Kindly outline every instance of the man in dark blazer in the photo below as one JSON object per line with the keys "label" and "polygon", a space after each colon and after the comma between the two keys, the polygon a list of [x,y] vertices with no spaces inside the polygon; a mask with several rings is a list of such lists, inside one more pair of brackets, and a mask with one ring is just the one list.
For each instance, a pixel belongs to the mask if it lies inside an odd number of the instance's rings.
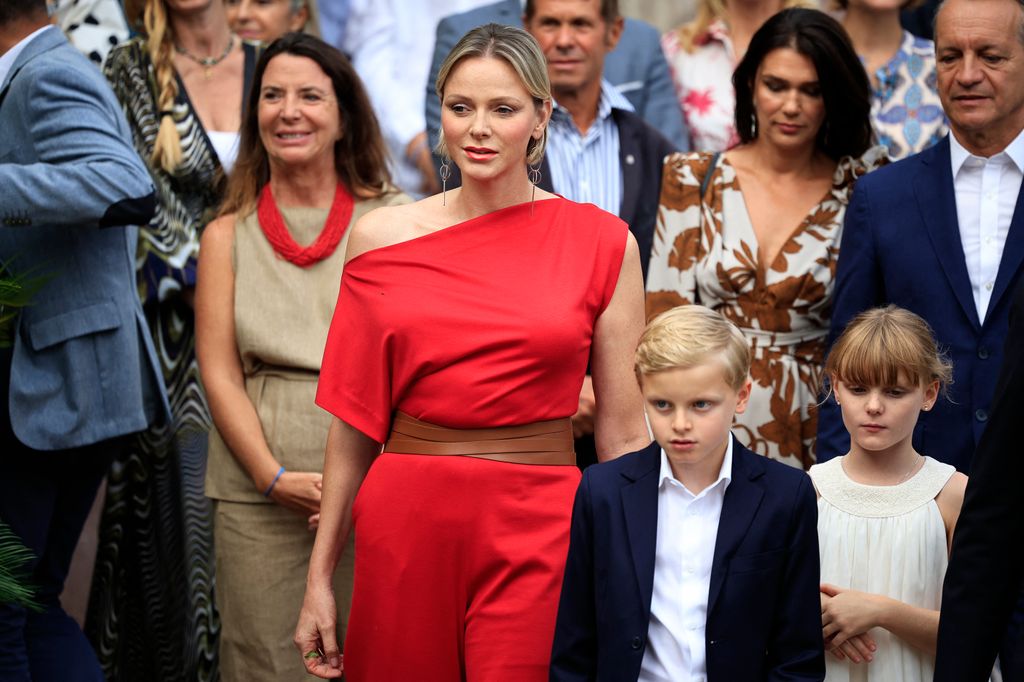
{"label": "man in dark blazer", "polygon": [[35,555],[28,567],[41,613],[8,604],[0,604],[0,679],[5,681],[104,680],[94,654],[76,623],[61,608],[59,599],[76,541],[119,440],[168,414],[158,362],[144,320],[135,285],[136,225],[149,222],[155,207],[150,176],[134,150],[122,110],[99,71],[48,22],[45,0],[3,0],[0,4],[0,261],[9,273],[43,278],[41,287],[14,321],[12,348],[0,350],[0,517]]}
{"label": "man in dark blazer", "polygon": [[[705,635],[708,682],[823,680],[824,673],[815,495],[808,476],[755,454],[733,438],[732,476],[723,501],[712,566]],[[637,681],[648,640],[657,545],[661,449],[656,441],[643,450],[585,470],[574,506],[569,556],[563,584],[554,641],[551,678],[553,682],[601,681],[622,682]]]}
{"label": "man in dark blazer", "polygon": [[[935,675],[935,682],[987,682],[1024,578],[1024,505],[1021,501],[1021,483],[1024,479],[1020,420],[1024,410],[1024,285],[1018,285],[1011,313],[1003,363],[992,406],[991,418],[973,460],[963,506],[956,528],[942,596]],[[1019,636],[1004,649],[1012,655],[1003,657],[1003,680],[1024,680],[1024,638]]]}
{"label": "man in dark blazer", "polygon": [[[1024,47],[1020,40],[1021,6],[1013,0],[947,0],[936,18],[936,41],[939,92],[952,133],[934,147],[860,178],[846,215],[836,278],[831,334],[833,342],[854,315],[875,305],[895,304],[917,313],[930,324],[940,345],[948,352],[955,373],[949,396],[918,420],[913,443],[917,450],[969,474],[973,452],[989,420],[991,401],[1002,359],[1010,299],[1024,264],[1024,209],[1020,192],[1024,155]],[[849,441],[837,404],[829,397],[819,414],[817,456],[821,462],[848,451]]]}
{"label": "man in dark blazer", "polygon": [[[636,114],[667,138],[675,149],[689,150],[689,138],[668,66],[660,47],[660,36],[654,27],[642,21],[626,18],[618,45],[606,58],[603,77],[630,101]],[[426,88],[426,119],[429,140],[432,150],[437,143],[440,124],[440,103],[435,91],[436,77],[444,60],[461,37],[471,29],[490,22],[520,27],[523,23],[524,0],[500,0],[495,3],[444,18],[437,26],[434,56]],[[618,15],[617,2],[612,2],[614,14]]]}

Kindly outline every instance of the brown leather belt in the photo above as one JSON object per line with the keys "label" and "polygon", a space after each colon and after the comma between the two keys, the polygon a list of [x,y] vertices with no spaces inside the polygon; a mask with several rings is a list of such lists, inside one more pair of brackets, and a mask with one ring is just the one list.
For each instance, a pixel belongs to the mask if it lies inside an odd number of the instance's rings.
{"label": "brown leather belt", "polygon": [[441,455],[461,455],[519,464],[575,465],[571,423],[569,418],[537,422],[518,426],[481,429],[450,429],[418,420],[402,412],[396,412],[388,439],[382,452],[402,454]]}

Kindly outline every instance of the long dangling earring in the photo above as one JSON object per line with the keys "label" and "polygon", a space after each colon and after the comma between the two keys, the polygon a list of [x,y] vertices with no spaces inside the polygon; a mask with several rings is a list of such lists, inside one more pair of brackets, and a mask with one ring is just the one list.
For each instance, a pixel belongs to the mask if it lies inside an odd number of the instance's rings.
{"label": "long dangling earring", "polygon": [[531,194],[531,218],[533,214],[535,200],[535,194],[537,186],[542,179],[542,175],[540,169],[540,161],[537,164],[528,166],[528,178],[532,185]]}
{"label": "long dangling earring", "polygon": [[442,205],[446,207],[446,184],[451,175],[450,159],[448,157],[444,157],[439,170],[439,174],[442,181]]}
{"label": "long dangling earring", "polygon": [[758,131],[757,120],[756,113],[751,113],[751,138],[753,139],[757,137]]}

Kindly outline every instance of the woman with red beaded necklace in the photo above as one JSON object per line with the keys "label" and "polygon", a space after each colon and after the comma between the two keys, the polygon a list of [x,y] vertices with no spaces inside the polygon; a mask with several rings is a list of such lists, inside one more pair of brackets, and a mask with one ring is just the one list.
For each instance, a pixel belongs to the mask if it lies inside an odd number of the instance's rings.
{"label": "woman with red beaded necklace", "polygon": [[[407,201],[392,190],[378,125],[358,77],[343,56],[317,38],[293,33],[271,44],[257,65],[241,134],[241,150],[220,217],[208,226],[202,238],[196,299],[197,352],[215,426],[210,439],[206,492],[215,502],[214,529],[216,556],[217,601],[223,628],[219,647],[222,679],[304,680],[306,671],[296,665],[290,640],[293,618],[302,603],[305,574],[319,513],[322,459],[331,417],[313,404],[326,335],[337,297],[350,224],[372,208]],[[335,590],[344,605],[351,589],[351,563],[335,573]]]}

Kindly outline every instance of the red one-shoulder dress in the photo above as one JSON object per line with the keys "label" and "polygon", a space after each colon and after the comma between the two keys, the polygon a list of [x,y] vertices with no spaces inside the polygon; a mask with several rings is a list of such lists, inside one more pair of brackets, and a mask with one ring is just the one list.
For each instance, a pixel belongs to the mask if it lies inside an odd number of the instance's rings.
{"label": "red one-shoulder dress", "polygon": [[[509,207],[421,237],[364,253],[347,263],[321,369],[316,403],[353,427],[383,444],[396,411],[445,428],[471,429],[519,425],[571,416],[576,410],[597,319],[608,305],[617,283],[627,239],[627,227],[620,219],[595,207],[557,198]],[[354,594],[344,651],[346,678],[351,682],[458,681],[541,682],[546,676],[567,546],[572,502],[580,476],[576,467],[498,462],[473,457],[397,454],[385,452],[374,461],[352,507],[356,538]]]}

